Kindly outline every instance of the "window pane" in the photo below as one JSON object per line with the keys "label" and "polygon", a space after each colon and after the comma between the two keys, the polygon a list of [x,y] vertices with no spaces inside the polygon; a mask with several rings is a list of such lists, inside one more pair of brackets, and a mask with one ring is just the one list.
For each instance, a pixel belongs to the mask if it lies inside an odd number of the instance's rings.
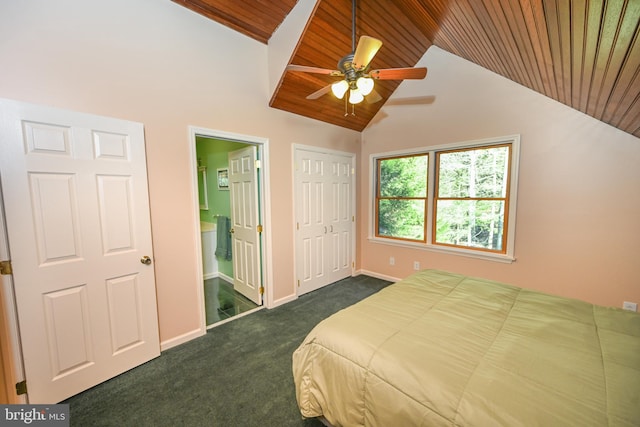
{"label": "window pane", "polygon": [[381,199],[378,204],[378,235],[382,236],[403,238],[424,241],[425,237],[424,233],[425,209],[425,200],[385,199]]}
{"label": "window pane", "polygon": [[451,197],[456,198],[474,197],[483,198],[506,197],[508,172],[509,146],[486,148],[444,153],[439,154],[438,183],[438,197],[443,198]]}
{"label": "window pane", "polygon": [[379,160],[380,170],[379,181],[379,197],[426,197],[427,191],[427,155],[421,155],[399,158],[383,159]]}
{"label": "window pane", "polygon": [[491,250],[502,251],[502,242],[504,223],[504,211],[505,205],[503,201],[450,200],[438,200],[436,211],[437,218],[435,241],[440,243],[477,248],[483,248]]}

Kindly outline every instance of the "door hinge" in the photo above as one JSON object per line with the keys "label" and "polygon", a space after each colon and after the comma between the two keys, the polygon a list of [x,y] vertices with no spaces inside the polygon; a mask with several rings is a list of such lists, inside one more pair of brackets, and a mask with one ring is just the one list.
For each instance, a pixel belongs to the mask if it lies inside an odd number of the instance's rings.
{"label": "door hinge", "polygon": [[260,169],[261,167],[261,161],[262,160],[259,159],[255,160],[255,167],[256,169]]}
{"label": "door hinge", "polygon": [[264,293],[264,288],[262,285],[259,289],[260,296],[261,295],[265,294]]}
{"label": "door hinge", "polygon": [[298,278],[297,282],[297,286],[300,287],[300,281]]}
{"label": "door hinge", "polygon": [[352,268],[355,268],[355,263],[356,262],[352,261]]}
{"label": "door hinge", "polygon": [[257,231],[258,233],[262,233],[263,231],[263,226],[261,225],[257,225]]}
{"label": "door hinge", "polygon": [[0,274],[3,275],[11,275],[13,274],[12,269],[12,265],[10,260],[6,260],[4,261],[0,261]]}
{"label": "door hinge", "polygon": [[27,394],[27,385],[26,380],[24,380],[17,383],[16,384],[16,394],[19,395]]}
{"label": "door hinge", "polygon": [[355,222],[355,216],[352,216],[352,222]]}

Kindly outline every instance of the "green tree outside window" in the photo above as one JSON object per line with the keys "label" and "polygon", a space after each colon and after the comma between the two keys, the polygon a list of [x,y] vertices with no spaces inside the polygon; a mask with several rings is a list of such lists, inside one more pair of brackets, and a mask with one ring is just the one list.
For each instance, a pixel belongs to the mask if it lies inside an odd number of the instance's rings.
{"label": "green tree outside window", "polygon": [[[427,243],[427,226],[432,227],[430,244],[451,246],[502,253],[506,252],[506,236],[509,200],[511,144],[503,144],[444,151],[434,151],[435,159],[434,183],[429,184],[428,161],[430,153],[425,153],[376,159],[377,172],[376,203],[376,236]],[[432,216],[427,213],[429,185],[433,185],[432,192],[434,198]],[[431,217],[432,225],[427,224]]]}

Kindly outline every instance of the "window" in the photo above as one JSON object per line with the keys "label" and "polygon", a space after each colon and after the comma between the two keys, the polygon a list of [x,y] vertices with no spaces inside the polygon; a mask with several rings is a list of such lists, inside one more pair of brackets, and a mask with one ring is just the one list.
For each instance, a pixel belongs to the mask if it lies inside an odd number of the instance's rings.
{"label": "window", "polygon": [[425,217],[427,205],[427,184],[428,154],[402,157],[378,159],[377,164],[379,182],[376,201],[377,213],[377,235],[387,237],[414,240],[424,242],[426,238]]}
{"label": "window", "polygon": [[513,251],[515,212],[515,186],[519,138],[515,136],[492,141],[486,141],[433,148],[428,151],[402,154],[393,153],[373,156],[375,193],[374,212],[374,240],[393,243],[423,246],[428,249],[445,250],[491,257],[512,256]]}

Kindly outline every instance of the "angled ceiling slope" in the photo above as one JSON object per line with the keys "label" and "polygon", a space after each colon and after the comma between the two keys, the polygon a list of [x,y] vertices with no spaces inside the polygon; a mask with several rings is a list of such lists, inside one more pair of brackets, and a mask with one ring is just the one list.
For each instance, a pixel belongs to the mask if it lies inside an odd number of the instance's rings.
{"label": "angled ceiling slope", "polygon": [[[372,62],[373,68],[413,67],[432,44],[640,138],[640,2],[633,0],[604,1],[600,0],[358,0],[356,36],[367,35],[381,39],[384,44]],[[334,81],[332,77],[288,71],[284,74],[271,102],[272,107],[355,130],[363,130],[400,82],[392,81],[376,81],[376,88],[384,100],[374,104],[361,103],[356,106],[356,117],[344,116],[344,103],[328,94],[314,101],[304,99],[307,95]],[[340,58],[351,51],[351,0],[319,0],[289,63],[334,69]],[[294,0],[253,1],[173,0],[265,43],[295,4]]]}
{"label": "angled ceiling slope", "polygon": [[195,12],[220,23],[261,42],[266,44],[271,36],[293,8],[298,0],[179,0],[173,0],[174,2],[190,9]]}

